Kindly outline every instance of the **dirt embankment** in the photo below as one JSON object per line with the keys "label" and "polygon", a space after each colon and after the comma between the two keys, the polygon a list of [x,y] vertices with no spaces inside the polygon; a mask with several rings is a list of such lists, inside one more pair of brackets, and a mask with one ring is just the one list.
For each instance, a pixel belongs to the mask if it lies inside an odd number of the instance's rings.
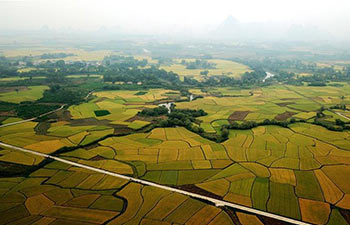
{"label": "dirt embankment", "polygon": [[277,103],[275,104],[281,107],[285,107],[291,104],[295,104],[295,102],[285,102],[281,103]]}
{"label": "dirt embankment", "polygon": [[179,189],[193,193],[194,193],[205,196],[217,199],[222,200],[222,197],[218,195],[212,193],[202,189],[192,184],[188,184],[190,185],[183,185],[176,187]]}

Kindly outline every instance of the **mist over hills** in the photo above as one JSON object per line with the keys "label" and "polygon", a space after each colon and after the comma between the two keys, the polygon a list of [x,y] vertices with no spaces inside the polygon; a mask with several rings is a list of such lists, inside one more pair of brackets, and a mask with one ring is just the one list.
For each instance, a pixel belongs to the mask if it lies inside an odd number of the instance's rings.
{"label": "mist over hills", "polygon": [[[121,49],[120,42],[125,48],[125,43],[128,42],[128,49],[133,49],[134,43],[144,43],[145,46],[139,47],[142,49],[150,44],[154,42],[171,43],[184,42],[192,45],[226,43],[238,46],[243,45],[246,50],[248,45],[251,51],[255,48],[264,51],[270,51],[274,49],[273,54],[277,54],[276,51],[289,50],[301,52],[310,50],[310,48],[317,49],[318,54],[323,54],[323,52],[335,52],[347,54],[350,52],[350,41],[339,38],[316,26],[293,23],[271,22],[242,22],[230,14],[226,19],[214,26],[209,25],[201,28],[195,27],[173,27],[173,31],[163,30],[161,32],[145,31],[139,31],[128,29],[121,25],[109,26],[104,25],[94,29],[88,30],[73,28],[68,26],[57,29],[49,26],[51,25],[44,25],[39,29],[26,30],[14,29],[0,30],[0,46],[4,48],[10,48],[20,44],[24,47],[32,46],[34,44],[44,44],[50,46],[64,46],[68,45],[83,46],[94,46],[98,43],[99,49],[108,49],[112,48]],[[245,54],[244,51],[236,49],[237,54]]]}
{"label": "mist over hills", "polygon": [[243,23],[231,15],[226,18],[212,33],[212,36],[217,39],[223,39],[246,40],[275,40],[298,41],[312,41],[316,40],[320,41],[329,40],[333,38],[331,34],[318,28],[317,26],[298,24],[275,23],[271,22],[261,23]]}
{"label": "mist over hills", "polygon": [[132,30],[118,25],[112,27],[102,26],[94,30],[80,30],[68,27],[57,29],[52,29],[47,24],[36,30],[1,30],[0,39],[5,37],[15,39],[19,35],[28,37],[32,36],[40,39],[64,38],[79,38],[88,39],[92,38],[111,39],[118,39],[127,36],[145,36],[154,38],[185,39],[198,39],[203,40],[207,39],[241,41],[239,42],[252,41],[316,41],[339,40],[328,32],[316,26],[292,23],[270,22],[242,22],[230,15],[221,23],[216,26],[204,26],[200,28],[196,27],[175,27],[171,30],[164,30],[161,32],[136,30]]}

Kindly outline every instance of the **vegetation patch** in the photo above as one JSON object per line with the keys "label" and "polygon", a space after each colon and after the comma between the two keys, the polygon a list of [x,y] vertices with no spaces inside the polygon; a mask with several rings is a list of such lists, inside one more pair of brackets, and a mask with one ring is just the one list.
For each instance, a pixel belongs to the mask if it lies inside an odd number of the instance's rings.
{"label": "vegetation patch", "polygon": [[281,103],[277,103],[275,104],[281,107],[283,107],[293,104],[295,104],[295,102],[283,102]]}
{"label": "vegetation patch", "polygon": [[145,91],[140,91],[134,94],[138,96],[139,96],[147,94],[147,92]]}
{"label": "vegetation patch", "polygon": [[95,110],[94,112],[97,117],[105,116],[111,114],[108,110]]}

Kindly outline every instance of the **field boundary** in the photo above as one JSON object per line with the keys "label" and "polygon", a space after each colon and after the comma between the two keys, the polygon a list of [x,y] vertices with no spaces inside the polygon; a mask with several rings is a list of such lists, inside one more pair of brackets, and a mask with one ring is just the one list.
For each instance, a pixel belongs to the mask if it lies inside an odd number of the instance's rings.
{"label": "field boundary", "polygon": [[213,203],[217,207],[229,207],[240,210],[244,212],[250,213],[271,218],[274,219],[293,224],[302,225],[309,225],[309,223],[304,222],[286,217],[244,206],[221,200],[186,191],[171,187],[167,186],[136,178],[131,177],[124,175],[93,167],[78,163],[68,160],[42,153],[19,147],[0,142],[0,146],[1,146],[36,155],[46,158],[54,160],[67,164],[92,171],[127,180],[132,182],[139,183],[144,185],[151,186],[181,194],[198,199]]}

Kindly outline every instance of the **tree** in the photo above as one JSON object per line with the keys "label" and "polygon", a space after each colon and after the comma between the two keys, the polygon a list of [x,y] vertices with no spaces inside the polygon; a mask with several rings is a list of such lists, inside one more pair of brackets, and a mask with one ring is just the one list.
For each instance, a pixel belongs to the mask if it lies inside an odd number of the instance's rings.
{"label": "tree", "polygon": [[337,119],[336,120],[335,119],[336,125],[343,126],[345,125],[345,122],[341,121],[343,120]]}
{"label": "tree", "polygon": [[207,76],[209,73],[209,71],[207,70],[203,71],[201,71],[200,74],[201,75]]}
{"label": "tree", "polygon": [[223,128],[221,132],[221,137],[225,139],[228,138],[229,134],[229,130],[227,128]]}

